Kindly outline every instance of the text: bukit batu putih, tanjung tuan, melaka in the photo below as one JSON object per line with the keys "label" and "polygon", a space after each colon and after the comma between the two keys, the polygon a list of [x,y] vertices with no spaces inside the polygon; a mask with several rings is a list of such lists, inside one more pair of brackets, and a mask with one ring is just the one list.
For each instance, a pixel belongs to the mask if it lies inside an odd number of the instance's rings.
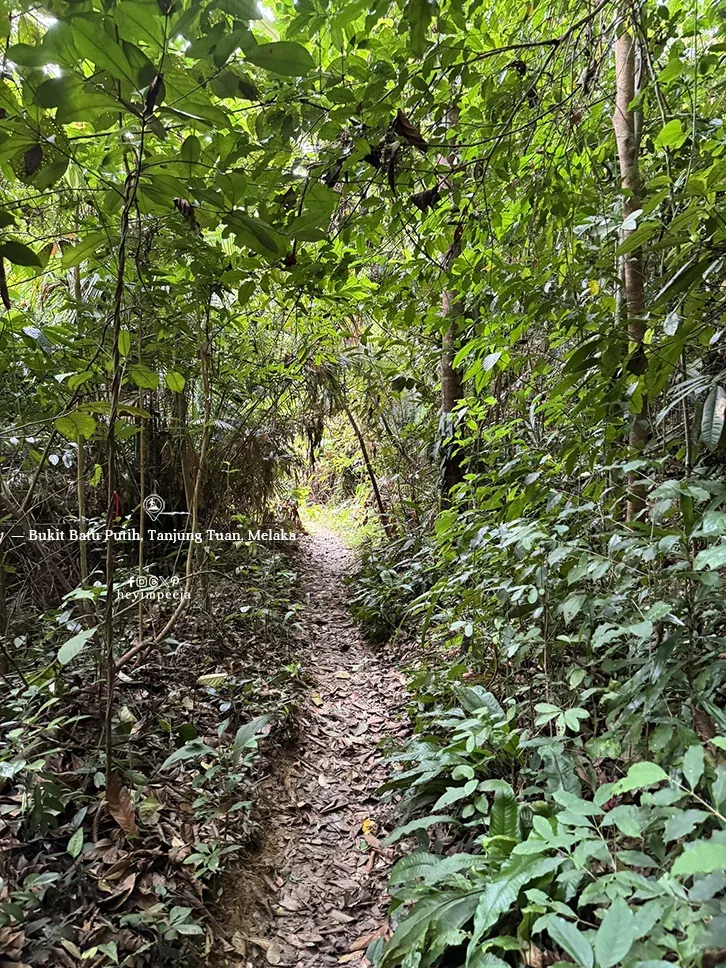
{"label": "text: bukit batu putih, tanjung tuan, melaka", "polygon": [[[148,528],[144,536],[144,540],[185,544],[192,542],[199,544],[212,542],[271,541],[296,541],[299,536],[297,532],[283,529],[253,529],[226,531],[211,529],[193,531],[175,530],[163,530]],[[25,537],[32,541],[48,542],[81,541],[105,543],[112,537],[117,541],[140,541],[143,537],[138,529],[133,527],[126,529],[98,529],[85,531],[73,528],[30,528]]]}

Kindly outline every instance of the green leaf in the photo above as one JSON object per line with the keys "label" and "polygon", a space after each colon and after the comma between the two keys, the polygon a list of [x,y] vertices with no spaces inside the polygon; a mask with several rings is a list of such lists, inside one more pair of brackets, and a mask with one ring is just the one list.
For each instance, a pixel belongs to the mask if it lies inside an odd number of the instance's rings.
{"label": "green leaf", "polygon": [[408,22],[409,28],[409,39],[412,52],[418,57],[422,56],[426,51],[429,27],[436,7],[432,0],[408,0],[403,12],[404,20]]}
{"label": "green leaf", "polygon": [[201,156],[201,143],[198,137],[191,135],[186,138],[181,147],[180,156],[182,161],[192,166],[198,162]]}
{"label": "green leaf", "polygon": [[636,938],[635,918],[629,906],[623,898],[616,898],[607,911],[598,929],[595,939],[594,948],[599,968],[611,968],[626,957]]}
{"label": "green leaf", "polygon": [[685,754],[683,764],[683,770],[684,776],[692,789],[695,788],[703,773],[704,767],[704,750],[702,745],[697,744],[690,747]]}
{"label": "green leaf", "polygon": [[658,765],[647,761],[643,761],[634,764],[630,767],[626,776],[614,783],[611,795],[615,796],[636,789],[641,789],[666,780],[668,776]]}
{"label": "green leaf", "polygon": [[695,262],[693,257],[674,273],[668,276],[663,286],[654,298],[652,305],[656,306],[663,302],[666,302],[683,291],[688,289],[702,281],[704,273],[714,260],[711,256]]}
{"label": "green leaf", "polygon": [[490,837],[500,836],[518,839],[519,835],[519,817],[516,799],[513,791],[500,789],[496,792],[491,810],[489,834]]}
{"label": "green leaf", "polygon": [[93,435],[97,426],[96,420],[88,413],[82,410],[76,409],[70,413],[56,419],[54,425],[56,429],[70,440],[77,441],[81,438],[90,439]]}
{"label": "green leaf", "polygon": [[66,665],[76,657],[82,650],[87,642],[97,632],[97,626],[93,628],[81,631],[65,642],[58,652],[57,659],[61,665]]}
{"label": "green leaf", "polygon": [[61,266],[65,269],[77,265],[95,253],[99,253],[99,250],[104,250],[109,241],[107,232],[96,232],[87,236],[74,246],[64,249],[61,260]]}
{"label": "green leaf", "polygon": [[569,596],[561,606],[561,611],[566,625],[569,624],[578,614],[587,600],[587,596],[581,593],[577,593]]}
{"label": "green leaf", "polygon": [[676,811],[667,819],[664,834],[664,839],[666,843],[670,842],[674,840],[679,840],[691,834],[697,824],[706,819],[709,815],[706,811],[694,809]]}
{"label": "green leaf", "polygon": [[144,364],[134,364],[129,371],[130,378],[140,389],[149,389],[153,390],[157,389],[159,382],[158,374]]}
{"label": "green leaf", "polygon": [[699,551],[694,561],[694,570],[704,570],[709,567],[712,570],[718,570],[726,565],[726,544],[719,544]]}
{"label": "green leaf", "polygon": [[104,28],[102,18],[80,15],[72,18],[74,43],[81,57],[87,59],[119,80],[126,81],[135,89],[137,88],[137,79],[134,71],[122,48],[114,41]]}
{"label": "green leaf", "polygon": [[215,751],[198,739],[193,739],[175,751],[165,760],[160,769],[163,770],[178,762],[193,759],[198,759],[205,755],[215,755]]}
{"label": "green leaf", "polygon": [[437,823],[456,823],[456,818],[449,815],[432,814],[421,818],[416,819],[402,826],[395,829],[385,839],[382,843],[386,846],[396,842],[400,839],[418,830],[426,829],[431,826]]}
{"label": "green leaf", "polygon": [[242,212],[236,211],[226,215],[225,220],[235,235],[240,245],[247,245],[255,251],[273,261],[281,257],[287,249],[286,241],[279,233],[266,223],[248,216]]}
{"label": "green leaf", "polygon": [[74,832],[67,845],[67,851],[74,859],[78,857],[82,850],[84,843],[84,832],[82,827],[80,827]]}
{"label": "green leaf", "polygon": [[122,39],[135,43],[141,43],[154,48],[161,48],[163,44],[164,32],[164,19],[156,0],[122,0],[113,11],[113,18],[118,28],[119,34]]}
{"label": "green leaf", "polygon": [[165,382],[167,387],[172,391],[178,393],[182,393],[184,389],[186,381],[182,375],[176,371],[168,371],[165,375]]}
{"label": "green leaf", "polygon": [[700,840],[691,845],[688,845],[684,851],[676,860],[672,869],[673,874],[679,876],[688,876],[701,873],[705,874],[726,869],[726,845],[710,840]]}
{"label": "green leaf", "polygon": [[43,264],[40,258],[29,246],[14,240],[8,240],[3,242],[0,248],[0,254],[14,264],[24,266],[42,267]]}
{"label": "green leaf", "polygon": [[559,858],[524,857],[518,856],[508,860],[497,875],[486,884],[476,908],[472,936],[467,952],[467,965],[471,964],[481,938],[515,903],[521,889],[533,880],[557,869],[561,862]]}
{"label": "green leaf", "polygon": [[587,940],[575,925],[557,916],[552,915],[547,917],[546,928],[551,938],[568,954],[572,957],[576,964],[584,968],[593,968],[594,960],[592,948]]}
{"label": "green leaf", "polygon": [[248,61],[262,68],[284,76],[297,77],[304,77],[315,69],[315,63],[309,52],[300,44],[288,41],[261,44],[245,52]]}
{"label": "green leaf", "polygon": [[726,392],[721,386],[717,385],[712,387],[704,403],[701,422],[701,438],[708,448],[713,451],[717,448],[722,435],[726,413]]}
{"label": "green leaf", "polygon": [[119,352],[121,356],[126,357],[130,351],[131,345],[131,332],[127,329],[121,329],[119,335]]}
{"label": "green leaf", "polygon": [[683,129],[682,121],[674,118],[663,127],[655,140],[655,146],[665,148],[678,148],[686,141],[687,134]]}
{"label": "green leaf", "polygon": [[718,809],[726,800],[726,764],[720,763],[716,768],[716,777],[712,785],[711,792],[711,796],[714,804]]}
{"label": "green leaf", "polygon": [[432,809],[436,812],[453,803],[472,795],[478,785],[478,781],[476,778],[469,781],[462,786],[453,786],[448,788],[439,798],[434,805]]}
{"label": "green leaf", "polygon": [[233,761],[236,763],[244,749],[256,747],[256,736],[266,725],[273,721],[275,715],[268,713],[258,716],[249,722],[239,727],[235,736],[234,746]]}

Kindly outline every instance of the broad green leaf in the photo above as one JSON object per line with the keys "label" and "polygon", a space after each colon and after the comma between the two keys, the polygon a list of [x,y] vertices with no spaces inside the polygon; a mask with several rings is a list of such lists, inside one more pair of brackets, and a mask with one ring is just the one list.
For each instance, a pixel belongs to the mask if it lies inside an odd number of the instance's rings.
{"label": "broad green leaf", "polygon": [[258,733],[268,724],[273,721],[275,715],[268,713],[258,716],[249,722],[239,727],[235,736],[233,757],[235,764],[244,750],[256,746],[256,738]]}
{"label": "broad green leaf", "polygon": [[301,45],[295,42],[286,41],[261,44],[245,52],[246,59],[257,66],[269,71],[285,76],[296,77],[304,77],[315,69],[315,63],[309,52]]}
{"label": "broad green leaf", "polygon": [[623,898],[616,898],[606,912],[595,937],[594,949],[599,968],[611,968],[626,957],[636,938],[635,918],[629,906]]}
{"label": "broad green leaf", "polygon": [[713,872],[726,870],[726,845],[712,840],[699,840],[692,844],[687,845],[684,851],[676,860],[672,869],[672,874],[679,876],[688,876],[701,873],[705,874]]}
{"label": "broad green leaf", "polygon": [[134,364],[129,371],[129,375],[132,381],[141,389],[149,389],[153,390],[157,389],[159,382],[158,374],[144,364]]}
{"label": "broad green leaf", "polygon": [[193,739],[169,755],[160,768],[161,771],[178,762],[193,759],[197,759],[207,755],[216,755],[214,750],[198,739]]}
{"label": "broad green leaf", "polygon": [[126,357],[130,351],[131,345],[131,332],[127,329],[121,329],[119,336],[119,351],[122,357]]}
{"label": "broad green leaf", "polygon": [[182,393],[184,389],[186,381],[182,375],[176,371],[168,371],[165,375],[165,382],[167,387],[172,391],[178,393]]}
{"label": "broad green leaf", "polygon": [[61,665],[66,665],[76,657],[82,650],[87,642],[97,632],[97,626],[93,628],[81,631],[65,642],[58,651],[57,658]]}
{"label": "broad green leaf", "polygon": [[433,0],[408,0],[403,12],[403,17],[409,26],[409,34],[411,50],[418,57],[424,54],[427,44],[428,31],[436,6]]}
{"label": "broad green leaf", "polygon": [[569,596],[561,606],[561,610],[565,623],[568,624],[574,619],[581,610],[587,600],[587,596],[582,593],[577,593]]}
{"label": "broad green leaf", "polygon": [[667,819],[664,834],[664,839],[666,843],[684,838],[691,834],[695,827],[709,816],[708,812],[698,809],[690,809],[686,810],[677,810]]}
{"label": "broad green leaf", "polygon": [[142,43],[155,49],[162,47],[164,35],[164,16],[155,0],[123,0],[113,8],[113,18],[118,28],[119,34],[123,39],[135,43]]}
{"label": "broad green leaf", "polygon": [[437,823],[456,823],[456,818],[449,815],[432,814],[421,818],[416,819],[400,827],[394,829],[383,842],[385,846],[395,843],[400,839],[416,831],[425,829]]}
{"label": "broad green leaf", "polygon": [[720,809],[722,804],[726,803],[726,764],[720,762],[716,767],[716,777],[712,785],[711,792],[712,799],[715,806]]}
{"label": "broad green leaf", "polygon": [[519,838],[519,819],[517,802],[513,790],[498,790],[495,795],[491,810],[490,819],[489,836],[493,837],[498,836],[513,838]]}
{"label": "broad green leaf", "polygon": [[92,417],[90,413],[77,409],[70,413],[56,419],[54,425],[58,431],[71,440],[76,441],[82,438],[89,439],[93,436],[97,426],[96,420]]}
{"label": "broad green leaf", "polygon": [[73,18],[74,43],[81,57],[87,59],[119,80],[126,81],[135,89],[138,82],[134,71],[121,46],[114,41],[104,29],[102,17],[87,18],[84,14]]}
{"label": "broad green leaf", "polygon": [[658,765],[651,762],[643,761],[634,764],[630,767],[626,776],[614,783],[612,792],[614,796],[636,789],[641,789],[659,783],[668,778],[667,774]]}
{"label": "broad green leaf", "polygon": [[708,568],[712,570],[717,570],[726,566],[726,543],[713,546],[699,551],[694,561],[694,570],[704,570]]}
{"label": "broad green leaf", "polygon": [[546,924],[547,930],[551,938],[566,952],[571,956],[575,963],[583,968],[593,968],[594,962],[593,952],[589,942],[574,924],[558,916],[550,915],[547,919]]}
{"label": "broad green leaf", "polygon": [[471,941],[467,950],[467,966],[471,961],[476,952],[481,938],[514,904],[521,889],[530,882],[557,869],[562,861],[558,858],[545,858],[533,856],[518,856],[508,860],[497,875],[491,879],[479,893],[480,899],[477,904]]}
{"label": "broad green leaf", "polygon": [[184,141],[181,147],[180,155],[182,161],[192,166],[196,165],[201,156],[201,144],[198,137],[194,135],[190,135]]}
{"label": "broad green leaf", "polygon": [[684,757],[683,764],[683,772],[686,780],[692,789],[696,787],[703,773],[704,767],[704,750],[702,745],[697,744],[690,746]]}
{"label": "broad green leaf", "polygon": [[63,268],[69,268],[77,265],[100,250],[104,250],[109,241],[108,234],[104,232],[98,232],[89,234],[74,246],[69,248],[64,249],[61,259],[61,264]]}
{"label": "broad green leaf", "polygon": [[38,255],[29,246],[14,240],[8,240],[3,242],[0,248],[0,254],[14,264],[22,266],[28,266],[41,267],[43,263]]}
{"label": "broad green leaf", "polygon": [[656,147],[665,148],[677,148],[681,146],[686,139],[687,133],[684,131],[682,122],[677,119],[673,119],[666,124],[661,130],[655,140]]}
{"label": "broad green leaf", "polygon": [[76,858],[79,856],[83,848],[84,842],[84,832],[82,827],[79,827],[74,833],[69,840],[66,848],[71,857]]}
{"label": "broad green leaf", "polygon": [[453,803],[472,795],[478,785],[478,779],[472,779],[462,786],[456,786],[450,787],[441,795],[432,808],[434,813]]}
{"label": "broad green leaf", "polygon": [[724,421],[726,414],[726,392],[719,384],[712,387],[704,403],[701,424],[701,438],[710,450],[715,450],[718,446],[723,433]]}

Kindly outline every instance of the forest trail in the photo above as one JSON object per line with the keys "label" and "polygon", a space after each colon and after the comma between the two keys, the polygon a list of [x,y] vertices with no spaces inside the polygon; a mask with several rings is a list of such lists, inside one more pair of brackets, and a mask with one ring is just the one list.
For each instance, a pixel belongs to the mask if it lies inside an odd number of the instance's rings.
{"label": "forest trail", "polygon": [[380,846],[387,812],[375,793],[387,776],[379,741],[404,736],[406,729],[398,715],[404,701],[404,678],[365,644],[347,607],[344,578],[353,564],[353,554],[331,531],[307,536],[302,540],[302,581],[306,605],[303,619],[308,632],[303,664],[312,684],[300,710],[296,742],[281,752],[276,771],[261,785],[258,818],[263,840],[259,851],[230,875],[223,900],[228,931],[235,953],[227,963],[242,968],[276,964],[298,968],[340,964],[365,965],[364,952],[371,939],[387,931],[386,878],[393,861],[393,851]]}

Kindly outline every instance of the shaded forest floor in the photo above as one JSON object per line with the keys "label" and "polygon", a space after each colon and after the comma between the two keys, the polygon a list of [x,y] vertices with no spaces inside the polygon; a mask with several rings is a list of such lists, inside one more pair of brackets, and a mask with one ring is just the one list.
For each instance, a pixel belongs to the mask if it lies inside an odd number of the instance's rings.
{"label": "shaded forest floor", "polygon": [[312,965],[365,964],[365,949],[373,938],[387,935],[386,879],[394,854],[380,843],[391,822],[375,791],[386,778],[385,741],[395,741],[407,731],[400,714],[404,701],[404,677],[366,646],[349,613],[343,580],[353,564],[353,555],[333,533],[325,532],[304,538],[301,547],[301,581],[306,606],[302,623],[308,634],[301,659],[312,684],[300,706],[295,739],[279,750],[275,767],[260,787],[257,817],[261,836],[257,851],[226,876],[222,920],[227,930],[226,964],[238,968],[275,964],[305,968]]}

